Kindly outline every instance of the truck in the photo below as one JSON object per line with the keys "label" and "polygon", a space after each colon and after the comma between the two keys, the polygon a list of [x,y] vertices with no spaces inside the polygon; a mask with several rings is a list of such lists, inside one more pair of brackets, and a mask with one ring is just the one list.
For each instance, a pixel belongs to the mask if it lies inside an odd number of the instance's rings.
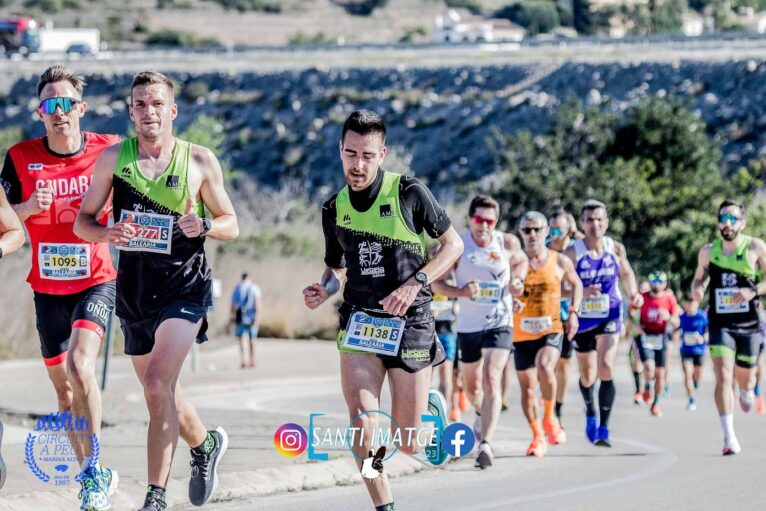
{"label": "truck", "polygon": [[0,18],[0,45],[6,54],[55,53],[65,53],[98,54],[101,43],[99,30],[94,28],[54,28],[51,23],[44,25],[34,19],[26,17],[15,17],[11,18]]}

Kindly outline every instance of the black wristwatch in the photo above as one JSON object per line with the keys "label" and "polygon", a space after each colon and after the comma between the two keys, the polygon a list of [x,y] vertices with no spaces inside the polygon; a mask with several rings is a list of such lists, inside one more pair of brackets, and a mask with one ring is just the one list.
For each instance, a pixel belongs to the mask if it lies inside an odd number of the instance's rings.
{"label": "black wristwatch", "polygon": [[417,282],[421,283],[424,288],[428,283],[428,276],[423,272],[420,271],[416,273],[414,277]]}
{"label": "black wristwatch", "polygon": [[208,218],[203,218],[203,228],[201,233],[200,236],[204,237],[210,231],[212,227],[212,223],[210,219]]}

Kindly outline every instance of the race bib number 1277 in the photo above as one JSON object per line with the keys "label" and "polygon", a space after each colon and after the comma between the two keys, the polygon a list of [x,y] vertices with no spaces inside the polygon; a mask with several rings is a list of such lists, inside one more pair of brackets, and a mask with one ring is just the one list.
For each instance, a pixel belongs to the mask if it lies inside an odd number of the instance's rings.
{"label": "race bib number 1277", "polygon": [[126,251],[143,251],[170,254],[172,245],[173,219],[172,215],[165,215],[121,210],[120,221],[124,220],[130,215],[134,216],[131,224],[136,230],[136,234],[127,245],[119,246],[118,249]]}

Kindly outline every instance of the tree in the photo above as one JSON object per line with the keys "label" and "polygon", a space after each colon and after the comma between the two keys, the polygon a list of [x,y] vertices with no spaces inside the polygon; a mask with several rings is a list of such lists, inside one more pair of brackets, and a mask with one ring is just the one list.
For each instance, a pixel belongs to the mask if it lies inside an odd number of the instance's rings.
{"label": "tree", "polygon": [[591,0],[572,0],[572,8],[573,24],[578,33],[585,35],[592,35],[596,33],[598,27],[595,18],[594,14],[591,9]]}
{"label": "tree", "polygon": [[559,11],[555,3],[551,0],[526,0],[523,2],[519,2],[506,6],[495,13],[495,17],[508,19],[521,26],[527,29],[529,35],[535,35],[549,32],[560,25]]}

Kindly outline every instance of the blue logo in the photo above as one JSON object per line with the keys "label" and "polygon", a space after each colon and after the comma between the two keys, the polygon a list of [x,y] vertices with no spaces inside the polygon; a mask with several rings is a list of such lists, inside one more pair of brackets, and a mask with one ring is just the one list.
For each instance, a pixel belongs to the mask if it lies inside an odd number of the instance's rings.
{"label": "blue logo", "polygon": [[[25,445],[25,461],[31,472],[42,482],[61,487],[68,487],[73,481],[80,482],[86,470],[95,466],[99,463],[100,448],[97,436],[90,433],[90,421],[84,417],[76,417],[70,413],[64,411],[50,414],[39,419],[33,432],[29,433]],[[72,438],[82,447],[90,443],[90,462],[87,466],[83,466],[80,472],[74,475],[67,474],[69,466],[78,467],[78,456],[71,443]]]}
{"label": "blue logo", "polygon": [[444,429],[441,435],[442,448],[455,457],[460,457],[468,453],[473,449],[475,442],[475,437],[471,428],[465,424],[461,423],[454,423]]}

